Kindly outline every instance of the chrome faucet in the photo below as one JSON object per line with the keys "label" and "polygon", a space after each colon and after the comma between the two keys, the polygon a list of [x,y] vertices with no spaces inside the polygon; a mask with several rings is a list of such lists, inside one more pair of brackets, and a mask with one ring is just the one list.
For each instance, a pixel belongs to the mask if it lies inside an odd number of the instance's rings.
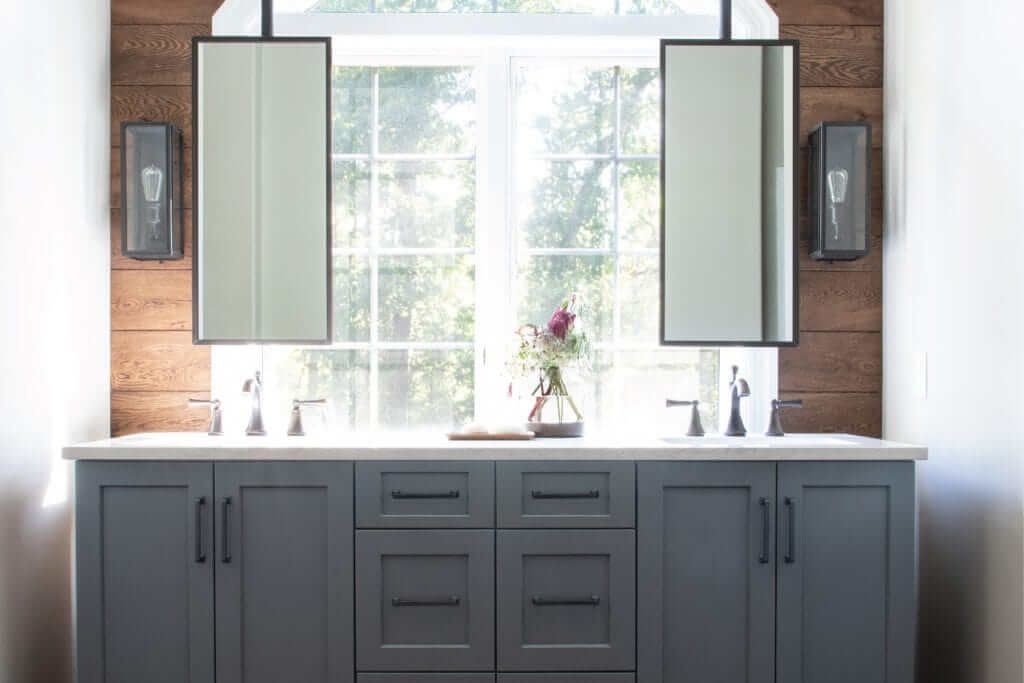
{"label": "chrome faucet", "polygon": [[725,432],[725,436],[746,436],[747,432],[740,413],[740,398],[750,397],[750,390],[749,385],[745,379],[738,377],[738,366],[732,365],[732,380],[730,383],[730,397],[731,405],[729,421]]}
{"label": "chrome faucet", "polygon": [[246,435],[255,436],[267,435],[263,425],[262,410],[262,386],[261,373],[256,371],[253,378],[247,379],[244,384],[242,391],[247,392],[252,394],[251,412],[248,424],[246,428]]}

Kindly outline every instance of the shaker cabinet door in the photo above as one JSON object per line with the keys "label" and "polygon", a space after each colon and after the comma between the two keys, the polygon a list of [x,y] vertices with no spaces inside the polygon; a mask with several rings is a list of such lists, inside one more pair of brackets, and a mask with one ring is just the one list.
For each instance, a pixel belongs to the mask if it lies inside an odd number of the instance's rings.
{"label": "shaker cabinet door", "polygon": [[353,647],[353,472],[351,462],[270,462],[216,463],[216,622],[218,683],[280,683],[287,680],[308,683],[351,683],[354,678]]}
{"label": "shaker cabinet door", "polygon": [[772,683],[774,676],[775,575],[774,550],[775,463],[739,462],[638,463],[638,505],[637,528],[638,550],[638,680],[642,683]]}
{"label": "shaker cabinet door", "polygon": [[80,461],[76,465],[77,679],[81,683],[181,683],[214,683],[214,626],[212,537],[213,469],[210,463]]}
{"label": "shaker cabinet door", "polygon": [[910,683],[914,678],[916,516],[913,462],[796,462],[779,464],[778,651],[778,683]]}

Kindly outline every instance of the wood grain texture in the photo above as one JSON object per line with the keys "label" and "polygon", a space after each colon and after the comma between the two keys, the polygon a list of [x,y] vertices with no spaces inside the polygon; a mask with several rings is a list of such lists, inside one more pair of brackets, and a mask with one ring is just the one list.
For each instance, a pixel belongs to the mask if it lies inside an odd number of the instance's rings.
{"label": "wood grain texture", "polygon": [[180,270],[112,270],[111,275],[111,329],[117,331],[192,330],[192,293],[191,272]]}
{"label": "wood grain texture", "polygon": [[858,87],[881,88],[883,80],[883,63],[882,30],[880,26],[788,26],[781,29],[780,38],[800,40],[800,82],[802,87]]}
{"label": "wood grain texture", "polygon": [[881,88],[827,87],[800,87],[800,126],[801,144],[805,145],[810,132],[816,125],[823,121],[869,121],[872,125],[872,142],[874,148],[881,148],[883,137],[883,97]]}
{"label": "wood grain texture", "polygon": [[149,432],[190,431],[206,431],[208,427],[208,410],[200,408],[192,408],[187,405],[187,398],[192,397],[204,399],[209,398],[209,391],[181,392],[166,391],[146,392],[113,390],[111,394],[111,436],[123,436],[136,433]]}
{"label": "wood grain texture", "polygon": [[121,209],[113,208],[111,212],[111,270],[158,270],[191,271],[192,263],[192,210],[183,211],[184,229],[184,255],[183,259],[162,261],[146,260],[137,260],[121,255]]}
{"label": "wood grain texture", "polygon": [[872,332],[805,332],[801,331],[799,347],[779,349],[779,391],[804,392],[862,392],[881,393],[882,351],[881,334]]}
{"label": "wood grain texture", "polygon": [[138,120],[168,122],[174,123],[182,130],[186,147],[192,145],[191,114],[191,88],[187,86],[127,86],[113,85],[111,89],[111,142],[114,147],[120,147],[120,122]]}
{"label": "wood grain texture", "polygon": [[210,387],[210,349],[205,346],[193,346],[191,332],[185,331],[112,331],[111,336],[111,386],[113,390],[132,391],[208,391]]}
{"label": "wood grain texture", "polygon": [[111,20],[113,25],[136,24],[208,24],[223,0],[111,0]]}
{"label": "wood grain texture", "polygon": [[113,25],[111,31],[111,85],[181,85],[186,86],[191,84],[191,40],[194,35],[209,35],[209,27],[205,25]]}
{"label": "wood grain texture", "polygon": [[807,25],[836,25],[840,26],[857,25],[881,26],[883,22],[883,0],[767,0],[779,16],[780,24]]}
{"label": "wood grain texture", "polygon": [[824,331],[847,331],[880,332],[882,328],[882,272],[877,270],[864,272],[822,271],[809,271],[800,273],[800,329],[807,332]]}
{"label": "wood grain texture", "polygon": [[804,400],[804,408],[787,410],[783,414],[783,426],[786,431],[792,433],[848,433],[879,438],[882,432],[882,410],[881,395],[877,393],[816,393],[784,392],[779,395],[785,400],[800,399]]}
{"label": "wood grain texture", "polygon": [[[111,152],[111,192],[110,203],[111,207],[122,207],[121,188],[121,161],[119,148],[113,148]],[[185,146],[183,159],[184,183],[182,201],[185,209],[191,209],[193,205],[193,151],[191,147]]]}

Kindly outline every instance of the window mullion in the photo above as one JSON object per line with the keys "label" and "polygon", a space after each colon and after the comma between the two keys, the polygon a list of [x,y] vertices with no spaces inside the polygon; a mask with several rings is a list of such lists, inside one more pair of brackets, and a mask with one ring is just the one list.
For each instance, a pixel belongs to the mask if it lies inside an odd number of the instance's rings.
{"label": "window mullion", "polygon": [[371,429],[377,428],[379,424],[380,379],[379,362],[379,321],[380,317],[379,284],[379,168],[377,156],[379,149],[379,69],[373,68],[371,80],[371,125],[369,161],[370,169],[369,245],[370,287],[370,340],[369,361],[370,367],[369,390],[369,416]]}
{"label": "window mullion", "polygon": [[621,292],[621,239],[620,174],[621,136],[622,111],[621,106],[621,67],[615,66],[614,72],[614,156],[612,163],[613,221],[612,230],[614,269],[613,296],[613,325],[612,334],[615,351],[613,357],[614,366],[618,366],[619,360],[618,348],[621,336],[622,299]]}

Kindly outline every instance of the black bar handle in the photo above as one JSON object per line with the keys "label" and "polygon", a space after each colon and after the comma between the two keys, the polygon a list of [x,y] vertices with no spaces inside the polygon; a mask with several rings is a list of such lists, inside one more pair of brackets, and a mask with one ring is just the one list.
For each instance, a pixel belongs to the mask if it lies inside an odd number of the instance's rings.
{"label": "black bar handle", "polygon": [[392,597],[391,604],[395,607],[442,606],[454,607],[460,605],[461,601],[460,597],[456,596],[448,596],[439,598],[412,598]]}
{"label": "black bar handle", "polygon": [[392,499],[458,499],[460,496],[460,490],[452,490],[445,492],[411,492],[399,490],[392,490],[390,494]]}
{"label": "black bar handle", "polygon": [[531,497],[535,499],[594,499],[599,498],[600,494],[599,490],[592,490],[580,492],[548,492],[537,490],[531,490]]}
{"label": "black bar handle", "polygon": [[533,596],[531,599],[532,604],[536,606],[559,606],[574,605],[597,606],[600,604],[600,597],[596,595],[591,595],[587,596],[555,596],[551,597],[541,596]]}
{"label": "black bar handle", "polygon": [[232,504],[232,497],[225,497],[222,502],[222,563],[231,563],[232,557],[230,547],[230,512]]}
{"label": "black bar handle", "polygon": [[786,497],[784,501],[787,511],[788,536],[786,553],[784,559],[785,563],[790,564],[795,563],[796,547],[795,537],[796,533],[795,522],[795,502],[792,498]]}
{"label": "black bar handle", "polygon": [[204,534],[203,513],[206,503],[206,498],[200,495],[195,502],[195,563],[204,563],[206,558]]}
{"label": "black bar handle", "polygon": [[762,527],[761,550],[759,557],[759,563],[764,564],[769,563],[770,527],[770,502],[768,498],[762,497],[759,502],[762,514]]}

